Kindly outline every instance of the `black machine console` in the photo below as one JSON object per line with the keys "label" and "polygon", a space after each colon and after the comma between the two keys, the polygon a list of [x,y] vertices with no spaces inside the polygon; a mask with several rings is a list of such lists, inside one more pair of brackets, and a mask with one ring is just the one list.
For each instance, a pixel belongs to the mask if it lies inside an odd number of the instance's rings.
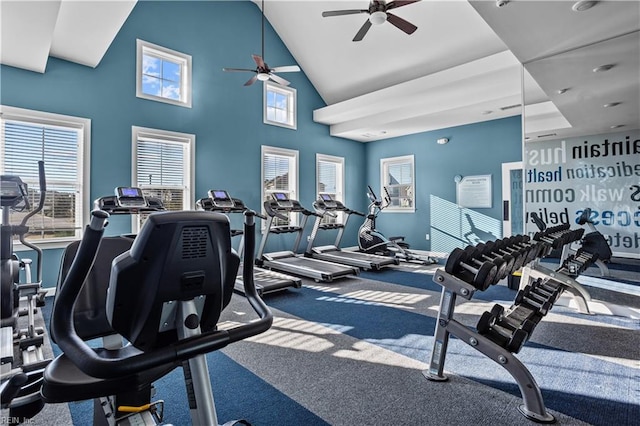
{"label": "black machine console", "polygon": [[29,211],[30,207],[27,195],[28,193],[27,188],[27,184],[23,182],[20,177],[12,175],[1,175],[0,192],[1,206],[6,207],[17,208],[22,203],[24,203],[24,209]]}
{"label": "black machine console", "polygon": [[136,187],[117,187],[115,190],[115,195],[102,197],[95,200],[94,207],[107,212],[112,215],[123,214],[134,214],[164,210],[164,206],[159,199],[145,196],[140,188]]}
{"label": "black machine console", "polygon": [[320,199],[323,203],[325,207],[329,209],[333,209],[339,207],[337,202],[333,199],[331,195],[326,193],[320,193],[319,196]]}
{"label": "black machine console", "polygon": [[289,199],[287,194],[282,192],[274,192],[276,193],[272,193],[272,197],[279,207],[286,208],[292,208],[293,204],[291,200]]}
{"label": "black machine console", "polygon": [[215,190],[213,189],[208,191],[209,198],[211,199],[213,204],[217,207],[222,208],[230,208],[234,207],[234,202],[231,198],[227,191],[223,190]]}

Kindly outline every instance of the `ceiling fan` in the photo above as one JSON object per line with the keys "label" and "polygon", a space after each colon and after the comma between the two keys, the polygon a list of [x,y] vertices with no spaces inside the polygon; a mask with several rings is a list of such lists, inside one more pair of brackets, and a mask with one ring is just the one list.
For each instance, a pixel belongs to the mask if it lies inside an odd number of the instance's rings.
{"label": "ceiling fan", "polygon": [[252,72],[257,73],[243,85],[246,86],[250,86],[257,80],[264,81],[271,80],[283,86],[288,86],[290,82],[274,73],[291,72],[299,72],[300,68],[296,65],[275,67],[271,68],[264,62],[264,25],[265,21],[264,8],[264,0],[262,0],[262,55],[260,56],[253,54],[252,57],[256,65],[256,69],[230,68],[223,68],[223,71],[230,72]]}
{"label": "ceiling fan", "polygon": [[394,0],[387,3],[383,0],[371,0],[368,9],[358,9],[344,10],[326,11],[322,13],[322,17],[327,17],[366,13],[370,15],[353,39],[354,42],[362,40],[372,25],[372,24],[379,25],[386,21],[408,34],[412,34],[417,28],[416,26],[394,14],[387,11],[421,1],[419,0]]}

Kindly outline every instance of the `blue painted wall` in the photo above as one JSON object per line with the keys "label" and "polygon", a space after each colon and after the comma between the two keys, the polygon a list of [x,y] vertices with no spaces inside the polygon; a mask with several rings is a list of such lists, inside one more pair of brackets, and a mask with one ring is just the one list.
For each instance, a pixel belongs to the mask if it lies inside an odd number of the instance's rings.
{"label": "blue painted wall", "polygon": [[[312,112],[325,104],[302,72],[286,74],[298,94],[298,130],[293,130],[262,124],[262,86],[242,87],[251,74],[222,72],[223,67],[253,68],[252,53],[260,54],[260,10],[250,1],[167,2],[141,1],[136,6],[98,67],[94,69],[52,58],[48,62],[46,73],[40,74],[5,66],[1,67],[0,91],[4,105],[90,118],[92,123],[90,199],[112,193],[114,187],[129,184],[131,176],[131,125],[196,134],[196,196],[202,198],[211,187],[226,188],[253,209],[260,207],[260,146],[267,145],[299,150],[300,202],[309,208],[315,197],[315,155],[319,153],[345,157],[345,205],[364,212],[367,204],[365,193],[367,183],[379,189],[379,158],[415,153],[417,186],[417,211],[413,214],[381,214],[378,227],[387,235],[405,234],[414,248],[430,249],[430,244],[423,238],[433,219],[430,215],[430,196],[455,202],[454,175],[492,174],[494,178],[494,207],[482,213],[500,219],[500,163],[521,160],[520,121],[518,117],[365,144],[331,137],[328,128],[312,121]],[[193,55],[193,107],[189,109],[135,98],[136,38]],[[294,59],[268,23],[265,29],[266,59],[271,66],[295,64]],[[61,249],[46,250],[44,261],[44,285],[54,287],[60,263]],[[343,239],[343,246],[356,245],[359,220],[352,219]],[[121,217],[112,219],[108,234],[128,232],[129,220]],[[268,250],[284,250],[290,247],[291,239],[274,236],[269,241]],[[434,141],[444,135],[452,141],[447,145],[437,146]],[[169,21],[179,30],[166,31],[161,23]],[[336,236],[324,235],[319,243],[325,244]]]}
{"label": "blue painted wall", "polygon": [[[289,73],[286,77],[298,91],[298,119],[296,131],[262,124],[262,85],[242,86],[252,74],[222,72],[223,67],[254,68],[251,54],[261,54],[261,13],[250,1],[165,2],[145,1],[137,4],[101,62],[95,69],[52,58],[48,62],[46,73],[40,74],[5,66],[1,70],[1,101],[4,105],[90,118],[92,122],[90,195],[92,200],[100,196],[113,193],[114,187],[130,184],[131,175],[131,129],[133,125],[196,134],[196,197],[203,197],[211,187],[226,188],[253,209],[260,209],[260,162],[261,144],[298,150],[300,173],[299,191],[302,204],[310,208],[315,196],[315,169],[316,153],[346,157],[346,193],[352,193],[364,186],[365,148],[363,144],[329,136],[328,127],[312,122],[312,111],[326,105],[303,73]],[[193,108],[186,108],[135,98],[136,38],[192,55],[193,61]],[[271,66],[296,64],[294,59],[268,23],[265,29],[265,57]],[[45,286],[53,286],[57,276],[61,250],[47,250],[44,261]],[[107,232],[115,234],[128,231],[129,219],[114,218]],[[270,251],[289,248],[289,239],[275,237],[270,240]],[[354,220],[353,229],[345,237],[345,244],[354,245],[357,226]],[[170,22],[174,29],[166,31],[164,22]]]}
{"label": "blue painted wall", "polygon": [[[470,244],[476,236],[464,235],[470,231],[466,213],[475,222],[475,226],[496,237],[500,237],[502,214],[501,163],[519,161],[522,157],[521,117],[517,116],[507,118],[434,131],[376,142],[367,144],[366,156],[367,170],[367,181],[376,192],[380,192],[380,159],[414,154],[416,211],[412,213],[383,212],[378,216],[377,227],[386,236],[403,235],[412,248],[439,251],[450,251],[451,246]],[[455,206],[456,194],[455,176],[488,175],[492,175],[492,207],[480,209],[460,209]],[[447,137],[450,143],[438,146],[436,139]],[[430,240],[426,240],[426,233],[430,233]]]}

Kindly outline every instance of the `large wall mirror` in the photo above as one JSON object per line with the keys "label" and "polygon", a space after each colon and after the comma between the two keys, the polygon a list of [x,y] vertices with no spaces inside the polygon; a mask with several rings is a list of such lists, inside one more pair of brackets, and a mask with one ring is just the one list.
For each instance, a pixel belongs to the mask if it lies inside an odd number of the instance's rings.
{"label": "large wall mirror", "polygon": [[532,233],[539,229],[531,220],[531,213],[535,212],[550,226],[566,222],[578,228],[578,219],[587,207],[591,211],[589,217],[595,226],[607,239],[615,256],[640,259],[640,2],[614,1],[525,1],[515,0],[499,8],[492,2],[471,2],[477,10],[502,39],[523,65],[523,191],[525,232]]}

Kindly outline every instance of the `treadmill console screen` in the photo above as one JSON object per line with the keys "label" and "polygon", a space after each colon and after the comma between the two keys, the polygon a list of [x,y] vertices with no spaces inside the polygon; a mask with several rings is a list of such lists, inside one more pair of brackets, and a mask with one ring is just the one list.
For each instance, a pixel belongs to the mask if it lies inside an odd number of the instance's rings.
{"label": "treadmill console screen", "polygon": [[289,201],[287,194],[285,193],[284,193],[277,192],[272,194],[273,198],[277,201]]}
{"label": "treadmill console screen", "polygon": [[333,201],[333,199],[330,194],[325,194],[324,193],[320,194],[320,196],[323,201]]}
{"label": "treadmill console screen", "polygon": [[209,193],[210,197],[219,200],[230,200],[230,197],[226,190],[210,190]]}
{"label": "treadmill console screen", "polygon": [[293,204],[286,193],[278,192],[274,192],[276,193],[272,193],[272,198],[277,202],[278,206],[282,207],[287,208],[293,207]]}
{"label": "treadmill console screen", "polygon": [[225,207],[229,208],[235,206],[230,196],[227,191],[223,190],[209,190],[209,196],[212,200],[214,205],[221,207]]}
{"label": "treadmill console screen", "polygon": [[146,207],[147,205],[143,194],[141,189],[136,187],[116,187],[116,194],[118,201],[119,205],[125,207]]}

